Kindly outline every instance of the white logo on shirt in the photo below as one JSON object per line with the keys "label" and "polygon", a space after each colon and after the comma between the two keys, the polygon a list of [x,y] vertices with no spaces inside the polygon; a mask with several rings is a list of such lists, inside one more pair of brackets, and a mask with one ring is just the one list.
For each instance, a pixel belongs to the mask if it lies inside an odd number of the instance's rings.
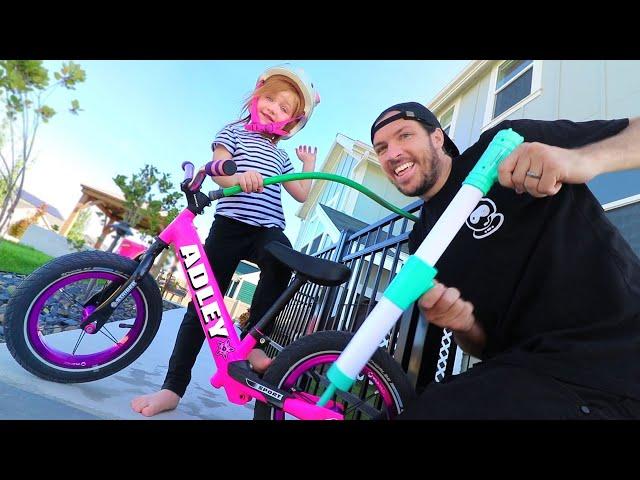
{"label": "white logo on shirt", "polygon": [[504,214],[498,213],[495,203],[488,198],[482,198],[475,209],[471,214],[466,221],[466,225],[473,231],[473,237],[476,239],[482,239],[492,234],[500,228],[504,220]]}

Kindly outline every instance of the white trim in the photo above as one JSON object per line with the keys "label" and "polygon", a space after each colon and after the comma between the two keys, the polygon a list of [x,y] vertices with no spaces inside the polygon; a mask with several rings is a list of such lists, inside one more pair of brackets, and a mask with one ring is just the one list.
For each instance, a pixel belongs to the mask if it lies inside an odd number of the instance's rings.
{"label": "white trim", "polygon": [[459,95],[454,104],[454,111],[449,134],[450,139],[455,142],[456,128],[459,110],[460,110],[461,97]]}
{"label": "white trim", "polygon": [[[451,127],[453,122],[453,118],[455,110],[455,105],[450,105],[449,108],[445,109],[443,114],[439,116],[438,120],[440,123],[443,130],[445,130],[447,125],[449,126],[449,130],[451,131]],[[451,121],[446,125],[443,124],[443,117],[450,112],[451,112]]]}
{"label": "white trim", "polygon": [[491,71],[490,80],[487,98],[485,108],[484,115],[482,131],[490,124],[492,118],[493,109],[495,101],[495,86],[497,82],[497,75],[499,67],[504,61],[498,63],[493,67]]}
{"label": "white trim", "polygon": [[494,60],[477,60],[469,63],[469,65],[461,72],[446,86],[438,93],[428,105],[429,110],[434,111],[439,109],[441,105],[446,104],[450,99],[453,94],[458,95],[460,90],[470,82],[474,80],[475,76],[479,74],[488,64]]}
{"label": "white trim", "polygon": [[542,80],[543,60],[533,60],[532,87],[532,91],[536,90],[542,90]]}
{"label": "white trim", "polygon": [[628,197],[602,205],[603,209],[607,211],[622,207],[631,204],[640,202],[640,194],[639,194]]}
{"label": "white trim", "polygon": [[[449,110],[453,109],[453,113],[451,121],[448,135],[455,144],[455,132],[461,100],[461,98],[459,95],[454,102],[446,109],[442,115],[443,117]],[[440,122],[440,117],[439,120]]]}
{"label": "white trim", "polygon": [[337,189],[333,196],[329,199],[327,201],[325,205],[332,208],[337,209],[337,202],[340,195],[340,190]]}
{"label": "white trim", "polygon": [[[519,78],[524,75],[529,69],[533,70],[533,65],[534,67],[533,59],[525,68],[520,71],[513,77],[494,91],[494,95],[495,94],[499,93],[505,89]],[[532,70],[532,74],[533,76],[533,72]]]}
{"label": "white trim", "polygon": [[[496,90],[497,77],[499,69],[507,60],[503,60],[496,63],[492,69],[484,115],[482,131],[492,127],[507,117],[514,112],[539,96],[542,92],[542,60],[532,60],[531,66],[526,68],[506,84]],[[518,78],[526,73],[530,69],[532,69],[531,93],[508,109],[493,119],[496,95],[505,88],[510,85]]]}
{"label": "white trim", "polygon": [[500,115],[486,124],[482,127],[481,132],[483,132],[499,123],[507,117],[530,102],[542,94],[542,89],[538,89],[512,106]]}

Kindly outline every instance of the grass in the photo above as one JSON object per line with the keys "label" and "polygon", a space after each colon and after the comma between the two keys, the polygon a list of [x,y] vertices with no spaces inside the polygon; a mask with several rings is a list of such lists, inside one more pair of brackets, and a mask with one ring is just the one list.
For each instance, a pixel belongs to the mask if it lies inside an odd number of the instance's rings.
{"label": "grass", "polygon": [[0,271],[12,272],[20,274],[28,274],[44,264],[50,261],[53,257],[45,254],[31,247],[22,245],[6,240],[0,239]]}

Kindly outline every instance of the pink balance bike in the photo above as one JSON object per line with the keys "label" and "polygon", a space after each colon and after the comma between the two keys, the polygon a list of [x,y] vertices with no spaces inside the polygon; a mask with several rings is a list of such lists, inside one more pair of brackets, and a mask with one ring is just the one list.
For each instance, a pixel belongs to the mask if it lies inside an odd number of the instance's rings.
{"label": "pink balance bike", "polygon": [[[284,419],[286,414],[301,419],[326,419],[395,418],[413,396],[413,390],[401,367],[379,345],[404,311],[433,286],[437,271],[434,266],[481,199],[497,181],[499,165],[525,138],[508,128],[498,132],[463,183],[461,188],[420,245],[385,290],[383,296],[354,334],[332,331],[318,332],[299,339],[283,349],[261,333],[306,281],[334,287],[348,280],[351,271],[344,265],[304,255],[277,243],[267,245],[270,253],[294,271],[294,277],[286,290],[242,340],[238,336],[192,220],[214,200],[240,192],[237,186],[204,194],[199,190],[206,175],[232,175],[237,169],[232,161],[209,162],[194,176],[192,163],[183,164],[186,174],[181,186],[187,198],[187,207],[159,236],[138,262],[108,252],[83,252],[57,258],[34,272],[18,287],[7,308],[4,328],[7,347],[16,360],[29,371],[45,379],[60,382],[82,382],[96,380],[112,374],[129,365],[147,348],[157,331],[161,317],[161,297],[157,286],[148,273],[155,259],[164,248],[173,245],[180,260],[191,295],[217,368],[211,380],[212,387],[224,388],[230,403],[244,404],[255,398],[255,419]],[[407,217],[413,217],[348,179],[329,174],[309,172],[266,178],[265,185],[298,179],[311,178],[339,181],[362,191],[381,204]],[[262,377],[251,370],[247,356],[257,343],[268,341],[280,352]],[[57,332],[61,323],[76,336],[75,342],[62,342]]]}
{"label": "pink balance bike", "polygon": [[[337,286],[349,280],[351,272],[345,265],[302,254],[276,242],[267,247],[270,253],[295,273],[290,285],[259,322],[241,340],[226,308],[214,274],[192,220],[222,194],[222,189],[205,195],[199,190],[206,175],[232,175],[236,170],[235,164],[229,160],[208,163],[194,175],[193,164],[184,162],[185,178],[180,187],[187,197],[187,206],[157,238],[138,262],[112,253],[97,251],[75,253],[57,258],[33,272],[16,290],[7,307],[4,331],[9,352],[26,370],[46,380],[64,383],[89,382],[109,376],[128,366],[142,354],[156,335],[162,316],[162,301],[158,286],[148,273],[156,258],[168,245],[174,245],[216,366],[211,382],[214,388],[223,388],[230,402],[241,405],[256,399],[254,419],[342,419],[395,418],[415,393],[400,365],[384,350],[378,347],[347,391],[338,391],[323,407],[317,404],[330,385],[325,374],[354,336],[350,332],[322,331],[299,339],[284,349],[261,333],[307,281],[327,286]],[[266,373],[258,376],[250,367],[247,356],[257,343],[269,341],[279,353]],[[330,179],[363,189],[349,180],[337,176],[317,173],[311,178]],[[371,193],[374,199],[395,211],[410,216]],[[289,174],[283,182],[304,174]],[[265,180],[276,184],[277,177]]]}

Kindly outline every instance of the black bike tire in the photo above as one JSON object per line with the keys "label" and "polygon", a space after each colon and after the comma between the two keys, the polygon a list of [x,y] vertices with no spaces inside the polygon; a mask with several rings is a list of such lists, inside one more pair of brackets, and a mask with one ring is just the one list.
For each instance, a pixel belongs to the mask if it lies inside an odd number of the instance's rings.
{"label": "black bike tire", "polygon": [[[327,353],[342,352],[353,336],[352,332],[336,331],[322,331],[301,338],[286,347],[275,359],[263,376],[264,382],[280,387],[288,374],[296,365],[314,355],[321,355]],[[397,405],[398,413],[402,412],[406,405],[415,398],[415,392],[408,378],[397,362],[383,348],[378,348],[368,364],[378,371],[383,373],[385,382],[397,392],[400,403]],[[254,420],[273,420],[273,414],[276,408],[271,405],[256,400],[254,410]]]}
{"label": "black bike tire", "polygon": [[158,286],[148,273],[135,287],[144,298],[147,318],[140,340],[120,358],[105,366],[98,366],[90,370],[73,371],[57,369],[50,366],[31,351],[25,337],[25,326],[35,299],[50,285],[62,277],[76,272],[94,269],[105,270],[120,276],[129,277],[139,265],[131,259],[108,252],[90,251],[74,253],[59,257],[39,268],[26,277],[16,289],[7,306],[4,327],[6,345],[13,358],[26,370],[43,379],[60,383],[78,383],[94,381],[110,376],[131,364],[147,349],[158,331],[162,315],[162,300]]}

